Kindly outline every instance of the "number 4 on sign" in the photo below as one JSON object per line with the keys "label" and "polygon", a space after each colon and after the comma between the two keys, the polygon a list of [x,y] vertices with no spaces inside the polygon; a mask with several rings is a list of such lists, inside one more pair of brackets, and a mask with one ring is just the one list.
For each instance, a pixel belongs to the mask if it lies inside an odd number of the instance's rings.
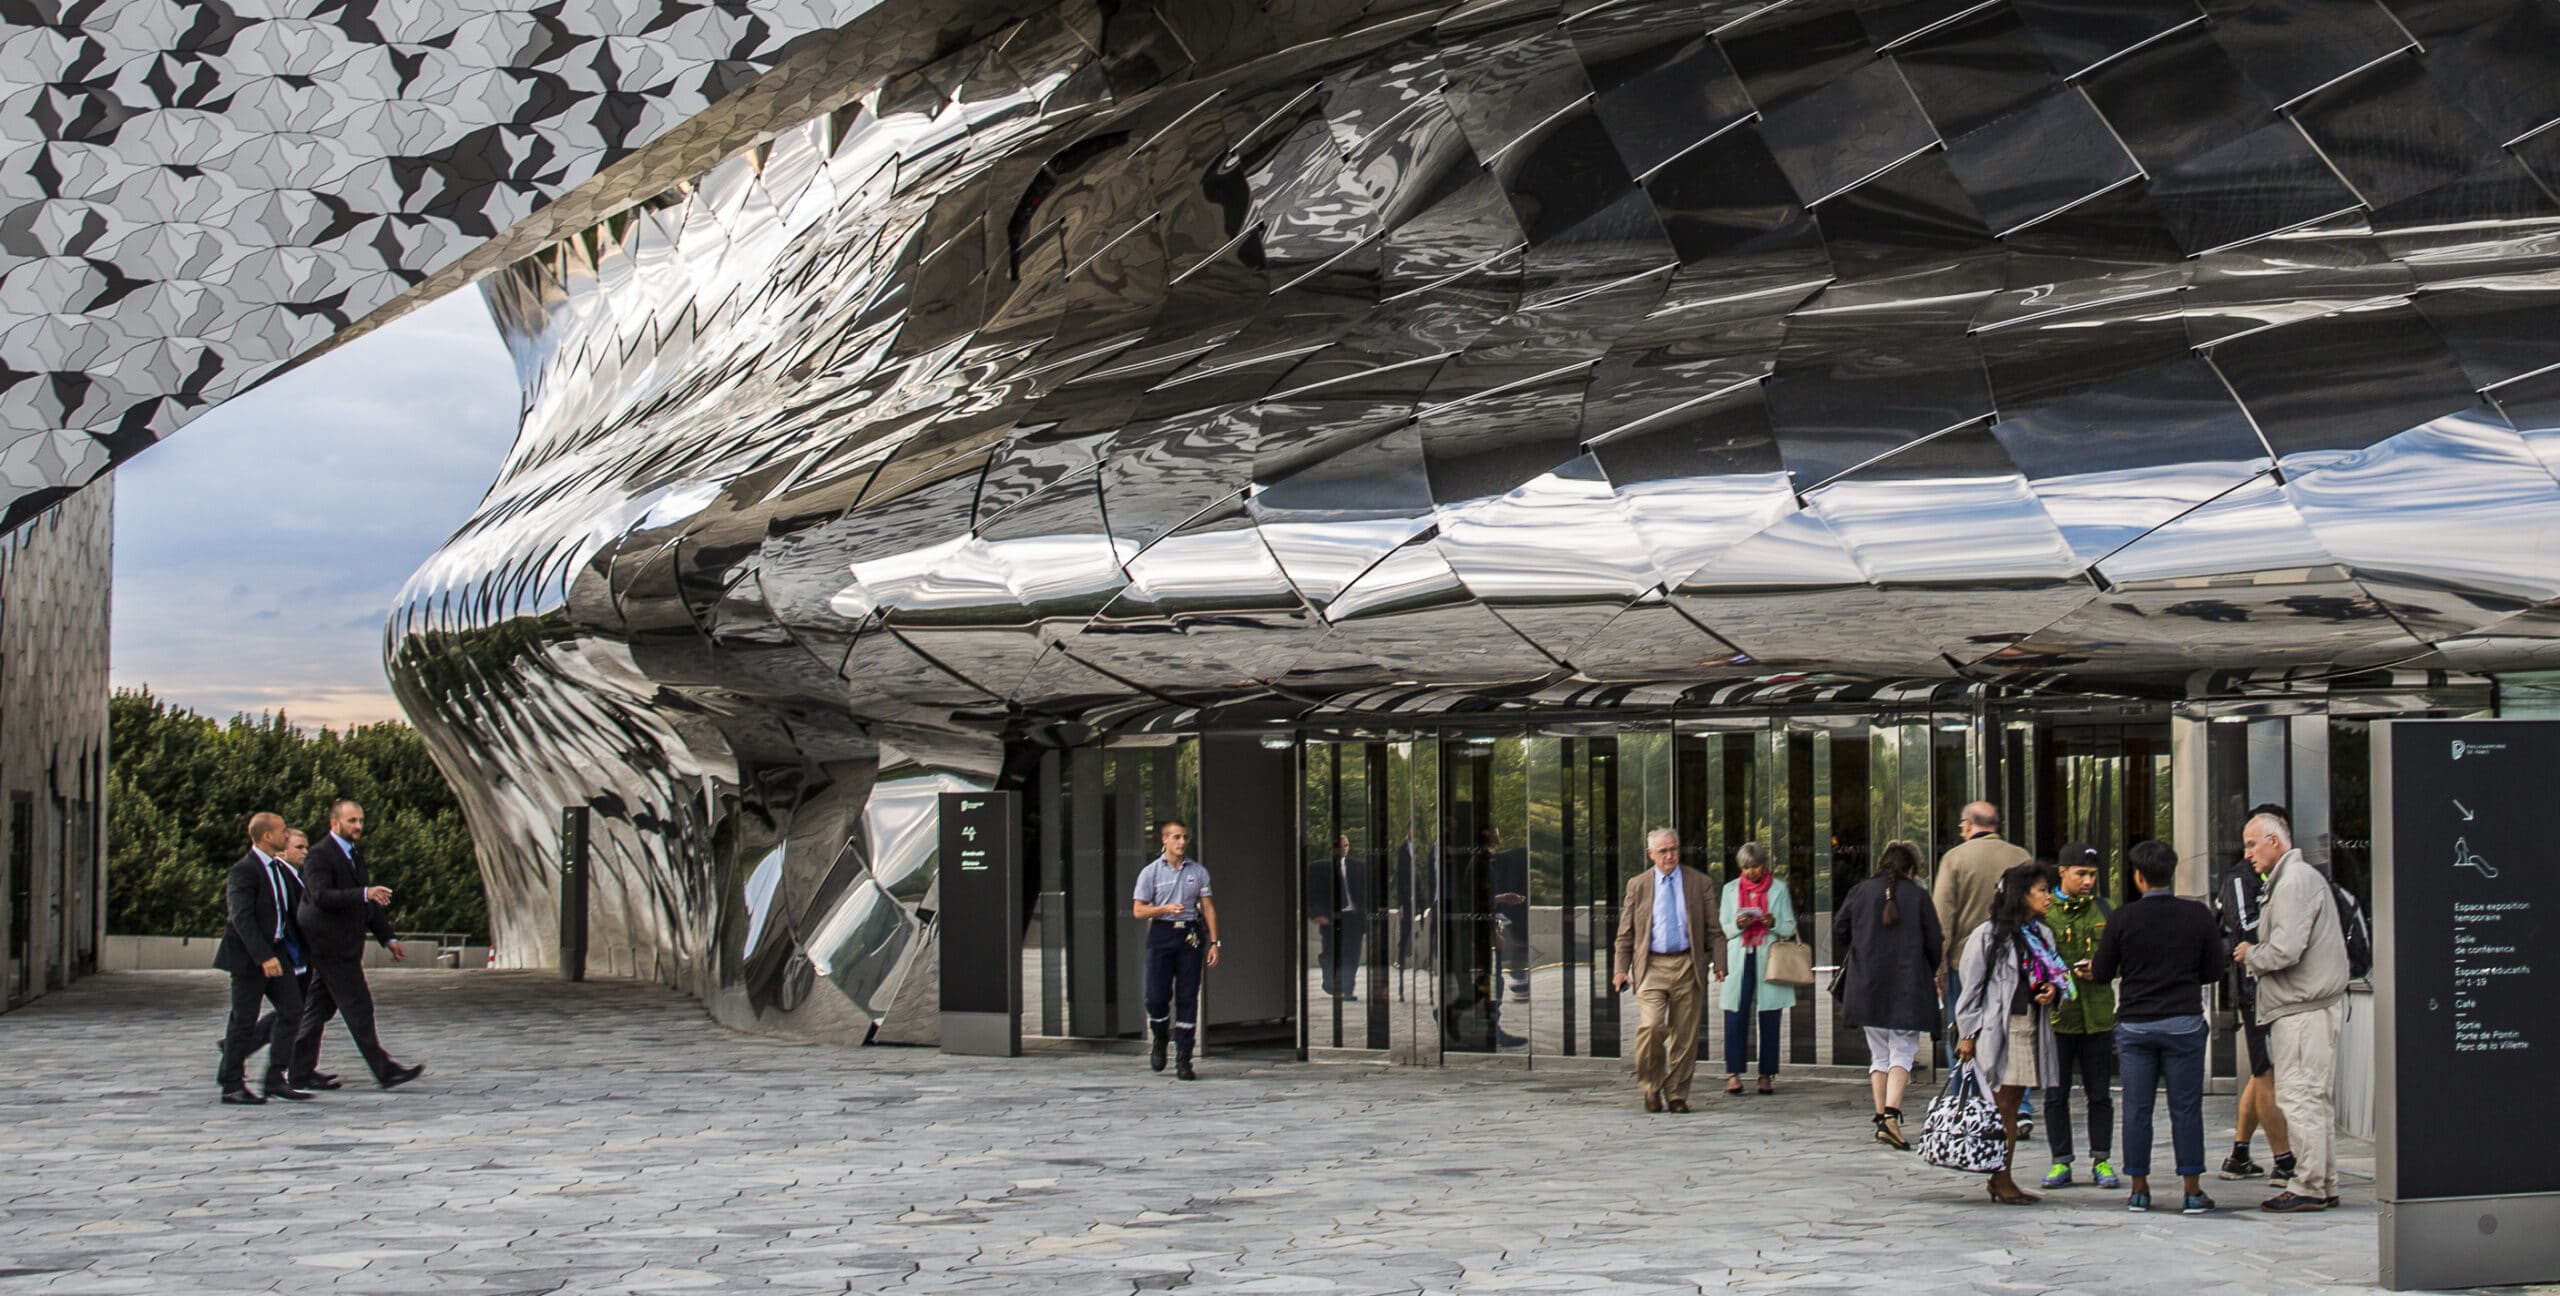
{"label": "number 4 on sign", "polygon": [[959,831],[965,840],[973,841],[979,832],[974,825],[961,827],[963,828]]}

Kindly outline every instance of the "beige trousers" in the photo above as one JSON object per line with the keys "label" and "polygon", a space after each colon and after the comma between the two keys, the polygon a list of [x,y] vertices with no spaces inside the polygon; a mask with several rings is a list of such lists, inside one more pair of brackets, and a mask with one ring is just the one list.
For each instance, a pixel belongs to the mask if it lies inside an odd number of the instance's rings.
{"label": "beige trousers", "polygon": [[1635,1039],[1635,1074],[1641,1090],[1665,1099],[1687,1101],[1694,1075],[1703,998],[1692,971],[1693,952],[1649,955],[1642,981],[1636,986],[1639,1021]]}
{"label": "beige trousers", "polygon": [[2318,1198],[2337,1195],[2334,1161],[2334,1093],[2338,1038],[2343,1020],[2343,1004],[2335,1003],[2322,1010],[2291,1014],[2267,1024],[2276,1101],[2287,1124],[2297,1168],[2288,1190],[2299,1196]]}

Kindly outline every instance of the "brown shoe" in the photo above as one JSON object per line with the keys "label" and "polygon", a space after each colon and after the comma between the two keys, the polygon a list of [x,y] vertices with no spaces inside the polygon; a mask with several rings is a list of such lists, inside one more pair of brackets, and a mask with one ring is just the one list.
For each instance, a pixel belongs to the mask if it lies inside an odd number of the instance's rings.
{"label": "brown shoe", "polygon": [[1743,1092],[1742,1078],[1737,1074],[1729,1076],[1724,1092],[1733,1095],[1737,1095]]}
{"label": "brown shoe", "polygon": [[1757,1092],[1762,1095],[1769,1095],[1776,1093],[1772,1079],[1763,1075],[1758,1082]]}
{"label": "brown shoe", "polygon": [[1675,1098],[1668,1101],[1668,1111],[1675,1113],[1688,1113],[1691,1109],[1686,1099]]}
{"label": "brown shoe", "polygon": [[1664,1110],[1663,1100],[1657,1091],[1648,1090],[1643,1093],[1643,1101],[1644,1109],[1649,1113],[1658,1113]]}

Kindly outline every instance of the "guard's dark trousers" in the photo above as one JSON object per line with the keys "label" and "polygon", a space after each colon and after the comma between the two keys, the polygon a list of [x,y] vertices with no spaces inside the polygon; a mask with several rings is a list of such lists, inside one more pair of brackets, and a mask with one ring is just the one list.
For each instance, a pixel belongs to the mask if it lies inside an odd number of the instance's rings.
{"label": "guard's dark trousers", "polygon": [[343,1015],[346,1027],[375,1078],[379,1079],[390,1072],[393,1064],[377,1039],[373,1002],[359,959],[312,958],[312,990],[299,1015],[300,1026],[293,1054],[293,1079],[306,1078],[316,1069],[323,1031],[332,1016]]}
{"label": "guard's dark trousers", "polygon": [[[269,978],[254,967],[245,973],[236,972],[231,975],[231,1007],[217,1078],[224,1093],[244,1088],[246,1060],[255,1047],[255,1027],[263,1003],[273,1003],[280,1021],[300,1021],[305,1004],[297,979],[291,974]],[[268,1041],[268,1062],[264,1080],[271,1086],[285,1082],[294,1051],[293,1033],[287,1029]]]}
{"label": "guard's dark trousers", "polygon": [[1163,1033],[1168,1021],[1178,1055],[1187,1058],[1193,1054],[1206,936],[1201,934],[1202,945],[1193,945],[1187,937],[1200,928],[1161,921],[1150,922],[1145,953],[1145,1006],[1152,1032]]}

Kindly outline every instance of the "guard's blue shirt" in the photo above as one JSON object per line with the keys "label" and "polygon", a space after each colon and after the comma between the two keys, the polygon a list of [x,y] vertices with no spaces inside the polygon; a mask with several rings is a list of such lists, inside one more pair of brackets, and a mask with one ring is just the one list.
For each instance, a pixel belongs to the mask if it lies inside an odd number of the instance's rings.
{"label": "guard's blue shirt", "polygon": [[1655,868],[1651,940],[1651,952],[1663,954],[1686,952],[1691,944],[1681,872],[1676,868],[1667,873]]}
{"label": "guard's blue shirt", "polygon": [[1200,919],[1199,898],[1212,895],[1208,871],[1195,859],[1187,859],[1177,870],[1160,855],[1141,870],[1131,896],[1134,901],[1152,905],[1180,903],[1184,909],[1178,914],[1159,917],[1154,921],[1189,922]]}

